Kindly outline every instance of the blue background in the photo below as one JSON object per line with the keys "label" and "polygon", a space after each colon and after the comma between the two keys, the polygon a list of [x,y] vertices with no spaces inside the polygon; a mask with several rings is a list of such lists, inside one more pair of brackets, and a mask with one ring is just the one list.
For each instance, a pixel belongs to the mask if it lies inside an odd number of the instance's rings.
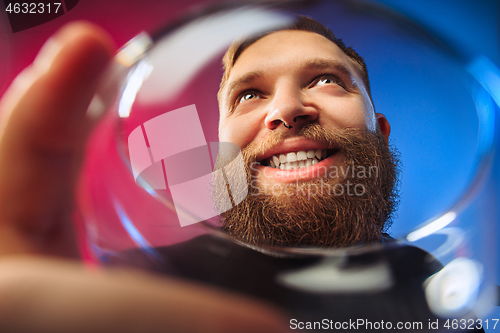
{"label": "blue background", "polygon": [[[449,43],[461,49],[484,54],[492,60],[496,65],[500,65],[500,2],[495,0],[468,1],[464,0],[442,0],[438,1],[428,0],[413,1],[389,0],[379,0],[376,2],[391,6],[406,16],[418,22],[424,27],[438,35]],[[500,318],[500,306],[496,308],[487,318]],[[500,252],[499,233],[497,225],[496,236],[497,241],[496,248],[491,248],[490,251]],[[498,324],[495,330],[489,328],[486,332],[496,332],[500,331]],[[495,180],[498,186],[499,180],[497,168]],[[444,122],[454,116],[449,114],[449,118],[444,117]],[[497,283],[500,282],[499,274],[497,272]],[[500,202],[496,200],[496,207],[500,206]],[[499,220],[492,222],[498,224]]]}

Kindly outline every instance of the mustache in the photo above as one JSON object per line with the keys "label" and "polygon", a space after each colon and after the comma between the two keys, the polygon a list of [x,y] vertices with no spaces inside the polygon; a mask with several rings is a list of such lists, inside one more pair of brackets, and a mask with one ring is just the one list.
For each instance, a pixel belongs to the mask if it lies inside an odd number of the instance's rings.
{"label": "mustache", "polygon": [[264,154],[268,151],[281,144],[287,139],[301,137],[325,144],[330,149],[340,150],[343,154],[349,154],[353,148],[361,145],[361,142],[355,142],[355,138],[361,135],[368,136],[380,136],[379,131],[372,133],[364,129],[355,128],[327,129],[318,124],[309,124],[298,131],[294,133],[289,131],[270,132],[260,143],[250,143],[242,149],[244,160],[248,163],[256,162],[258,157]]}

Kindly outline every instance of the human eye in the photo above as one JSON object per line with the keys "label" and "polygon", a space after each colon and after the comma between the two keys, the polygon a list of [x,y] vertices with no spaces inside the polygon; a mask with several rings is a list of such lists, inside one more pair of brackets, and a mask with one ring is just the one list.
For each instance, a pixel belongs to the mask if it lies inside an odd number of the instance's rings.
{"label": "human eye", "polygon": [[236,97],[238,98],[236,100],[236,105],[238,105],[244,102],[256,99],[260,99],[260,94],[255,91],[246,91]]}
{"label": "human eye", "polygon": [[322,75],[318,77],[311,83],[310,87],[322,86],[323,85],[335,84],[345,88],[345,86],[343,82],[337,76],[333,75]]}

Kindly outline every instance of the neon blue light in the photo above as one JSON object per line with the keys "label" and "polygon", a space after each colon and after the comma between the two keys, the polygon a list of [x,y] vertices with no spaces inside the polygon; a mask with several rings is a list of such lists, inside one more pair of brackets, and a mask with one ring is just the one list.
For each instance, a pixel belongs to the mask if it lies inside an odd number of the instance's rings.
{"label": "neon blue light", "polygon": [[496,114],[495,113],[492,98],[499,107],[500,105],[500,70],[490,59],[483,55],[473,59],[467,67],[467,71],[480,83],[489,94],[490,96],[484,93],[478,92],[475,95],[477,106],[478,116],[480,124],[478,136],[478,150],[482,155],[486,154],[492,150],[494,138]]}
{"label": "neon blue light", "polygon": [[161,256],[157,252],[146,240],[141,233],[137,229],[118,203],[115,202],[114,204],[121,222],[124,227],[127,231],[130,236],[141,248],[144,251],[156,258],[156,259],[161,260]]}

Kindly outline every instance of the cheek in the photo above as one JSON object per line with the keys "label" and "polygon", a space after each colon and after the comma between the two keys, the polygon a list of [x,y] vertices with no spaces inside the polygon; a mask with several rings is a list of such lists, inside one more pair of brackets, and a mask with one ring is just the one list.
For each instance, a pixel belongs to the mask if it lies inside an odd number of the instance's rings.
{"label": "cheek", "polygon": [[323,105],[324,112],[322,117],[320,117],[320,121],[325,127],[332,128],[358,128],[371,129],[373,126],[373,117],[370,116],[370,110],[363,101],[355,98],[348,98],[344,99],[338,99],[327,101]]}
{"label": "cheek", "polygon": [[237,144],[240,148],[244,148],[246,146],[258,136],[260,126],[250,119],[242,119],[245,117],[235,117],[237,118],[227,119],[221,122],[219,130],[219,142],[229,142]]}

